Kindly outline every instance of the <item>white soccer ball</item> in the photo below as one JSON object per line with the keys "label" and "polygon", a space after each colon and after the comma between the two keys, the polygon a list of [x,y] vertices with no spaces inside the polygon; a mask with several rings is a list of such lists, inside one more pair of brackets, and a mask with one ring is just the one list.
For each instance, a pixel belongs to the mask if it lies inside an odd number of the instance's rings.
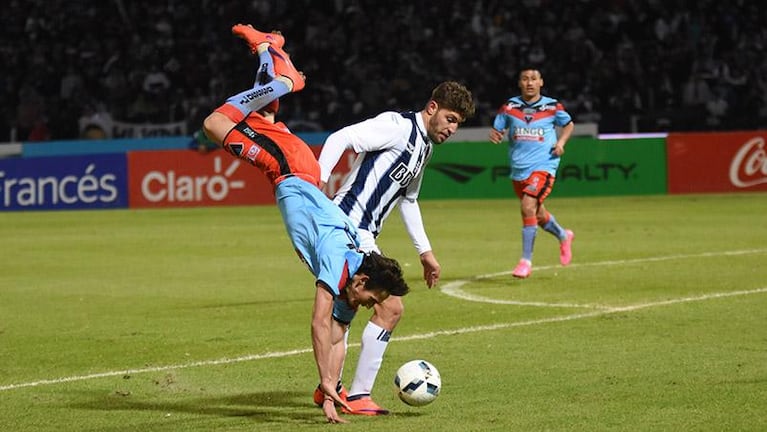
{"label": "white soccer ball", "polygon": [[394,382],[397,388],[399,398],[405,403],[412,406],[424,406],[434,401],[440,393],[441,387],[441,377],[439,372],[434,365],[424,360],[412,360],[402,365],[398,370],[395,377]]}

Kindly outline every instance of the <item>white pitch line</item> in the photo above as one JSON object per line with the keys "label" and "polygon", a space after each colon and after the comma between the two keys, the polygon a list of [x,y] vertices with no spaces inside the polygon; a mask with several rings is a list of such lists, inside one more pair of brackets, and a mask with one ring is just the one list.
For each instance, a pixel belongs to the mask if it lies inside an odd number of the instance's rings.
{"label": "white pitch line", "polygon": [[[632,311],[647,308],[737,296],[767,293],[767,287],[759,289],[714,293],[699,296],[670,299],[662,301],[632,305],[603,310],[517,322],[480,326],[467,327],[450,330],[445,330],[392,338],[397,341],[406,341],[427,339],[447,335],[456,335],[543,324],[568,321],[599,316],[614,313]],[[0,386],[0,392],[23,388],[43,386],[108,377],[183,369],[194,367],[222,365],[273,358],[280,358],[304,354],[312,352],[311,348],[251,355],[232,358],[225,358],[214,360],[200,361],[182,364],[104,372],[86,375],[73,376]],[[352,347],[358,347],[358,343],[348,345]]]}
{"label": "white pitch line", "polygon": [[[512,270],[499,272],[482,275],[466,280],[451,281],[442,285],[439,290],[449,296],[468,301],[496,304],[561,308],[578,308],[604,310],[613,310],[612,306],[606,305],[563,303],[555,303],[496,299],[466,292],[461,288],[465,285],[472,282],[512,274]],[[766,253],[767,249],[751,249],[745,250],[710,252],[695,254],[673,255],[625,260],[614,260],[589,263],[573,263],[567,268],[608,266],[634,264],[650,262],[657,262],[681,259],[702,258]],[[553,265],[547,266],[535,266],[534,270],[539,271],[557,269],[563,269],[563,266]]]}

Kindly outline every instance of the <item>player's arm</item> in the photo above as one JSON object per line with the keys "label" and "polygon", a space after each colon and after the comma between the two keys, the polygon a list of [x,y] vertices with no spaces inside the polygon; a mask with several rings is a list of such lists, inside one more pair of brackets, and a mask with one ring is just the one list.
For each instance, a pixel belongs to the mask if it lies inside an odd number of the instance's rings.
{"label": "player's arm", "polygon": [[319,157],[319,161],[321,172],[320,178],[322,188],[327,183],[335,167],[346,149],[351,149],[358,154],[363,152],[383,150],[394,146],[400,136],[400,130],[405,123],[398,120],[399,114],[392,112],[385,112],[371,119],[345,127],[327,137]]}
{"label": "player's arm", "polygon": [[[316,291],[311,324],[312,342],[314,355],[320,379],[320,387],[326,396],[330,397],[332,401],[326,401],[326,405],[334,406],[331,402],[336,402],[342,405],[346,405],[336,391],[336,384],[338,380],[338,373],[332,361],[333,331],[334,321],[332,315],[334,298],[328,286],[319,280],[316,284]],[[335,422],[341,419],[333,419],[328,416],[328,421]],[[330,414],[327,409],[326,415]]]}
{"label": "player's arm", "polygon": [[226,115],[220,112],[216,111],[207,116],[203,123],[203,132],[209,140],[221,146],[226,136],[236,125],[236,123]]}
{"label": "player's arm", "polygon": [[573,132],[574,128],[574,124],[571,120],[569,123],[562,127],[558,137],[557,141],[553,150],[553,154],[557,156],[562,156],[565,151],[565,146],[570,138]]}
{"label": "player's arm", "polygon": [[320,177],[320,187],[323,188],[329,179],[331,174],[344,152],[348,149],[352,147],[351,141],[346,132],[346,127],[329,135],[322,147],[318,160],[321,172]]}
{"label": "player's arm", "polygon": [[496,115],[493,122],[493,126],[489,132],[489,139],[493,144],[497,144],[501,143],[504,137],[508,131],[508,122],[505,114],[501,113],[502,107]]}
{"label": "player's arm", "polygon": [[423,224],[420,208],[417,199],[406,195],[400,203],[400,214],[406,229],[418,253],[423,269],[423,276],[428,287],[431,288],[438,282],[441,272],[441,268],[433,252]]}

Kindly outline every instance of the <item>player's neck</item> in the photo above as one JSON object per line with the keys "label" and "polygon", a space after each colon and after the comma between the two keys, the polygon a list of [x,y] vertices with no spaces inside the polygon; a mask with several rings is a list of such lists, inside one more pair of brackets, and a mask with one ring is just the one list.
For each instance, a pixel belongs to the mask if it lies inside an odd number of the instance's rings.
{"label": "player's neck", "polygon": [[531,96],[527,96],[523,95],[520,97],[524,102],[528,104],[536,102],[541,99],[541,94],[539,93]]}

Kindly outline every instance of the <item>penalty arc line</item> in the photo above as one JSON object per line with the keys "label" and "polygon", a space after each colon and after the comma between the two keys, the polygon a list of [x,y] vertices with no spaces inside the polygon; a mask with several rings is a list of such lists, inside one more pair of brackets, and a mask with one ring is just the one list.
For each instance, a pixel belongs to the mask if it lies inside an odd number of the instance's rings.
{"label": "penalty arc line", "polygon": [[[530,306],[564,308],[579,308],[611,311],[614,307],[607,305],[564,303],[556,303],[529,301],[506,300],[496,299],[466,292],[461,287],[472,282],[512,274],[511,270],[481,275],[468,279],[458,280],[449,282],[440,287],[440,291],[449,296],[463,300],[476,302],[522,306]],[[568,266],[568,268],[626,265],[666,261],[678,259],[704,258],[726,256],[732,256],[767,253],[767,249],[751,249],[745,250],[710,252],[695,254],[685,254],[623,260],[615,260],[586,263],[575,263]],[[540,271],[564,268],[562,266],[550,265],[546,266],[534,267]]]}
{"label": "penalty arc line", "polygon": [[[767,286],[759,289],[715,293],[692,297],[679,298],[614,308],[607,310],[600,310],[583,313],[517,322],[459,328],[392,338],[397,341],[407,341],[428,339],[440,336],[456,335],[560,322],[570,321],[621,312],[633,311],[648,308],[737,296],[767,293]],[[212,366],[275,358],[280,358],[304,354],[312,352],[311,348],[251,355],[232,358],[225,358],[214,360],[200,361],[182,364],[112,371],[106,372],[21,383],[0,386],[0,392],[17,389],[89,380],[108,377],[183,369],[195,367]],[[349,344],[355,348],[361,344]]]}

